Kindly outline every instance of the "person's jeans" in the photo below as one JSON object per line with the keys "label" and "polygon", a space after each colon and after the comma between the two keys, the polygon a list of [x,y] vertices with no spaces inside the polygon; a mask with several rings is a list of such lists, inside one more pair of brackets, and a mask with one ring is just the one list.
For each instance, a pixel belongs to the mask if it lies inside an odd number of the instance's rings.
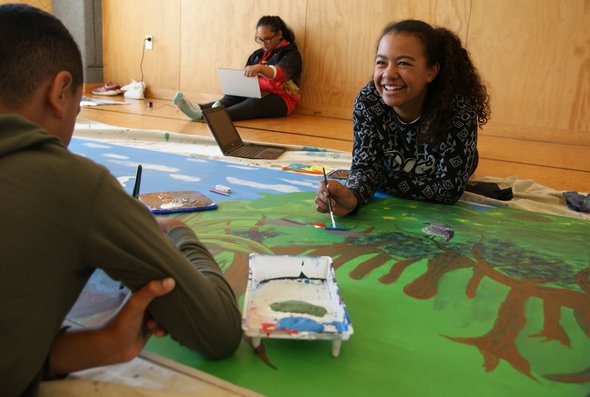
{"label": "person's jeans", "polygon": [[[270,118],[287,116],[288,110],[287,106],[280,95],[271,93],[260,99],[226,95],[218,101],[228,110],[231,120],[235,121],[259,118]],[[216,102],[211,102],[200,105],[201,109],[206,109],[211,107]]]}

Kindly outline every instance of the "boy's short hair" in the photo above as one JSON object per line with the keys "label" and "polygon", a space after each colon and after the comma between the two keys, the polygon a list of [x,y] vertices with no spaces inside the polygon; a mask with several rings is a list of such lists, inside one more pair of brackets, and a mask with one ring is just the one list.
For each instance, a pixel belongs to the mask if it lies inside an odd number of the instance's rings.
{"label": "boy's short hair", "polygon": [[22,107],[43,81],[62,71],[69,71],[73,78],[72,90],[76,90],[83,82],[83,68],[80,50],[69,32],[62,22],[55,17],[39,9],[23,4],[5,4],[0,6],[0,102],[8,107],[17,109]]}

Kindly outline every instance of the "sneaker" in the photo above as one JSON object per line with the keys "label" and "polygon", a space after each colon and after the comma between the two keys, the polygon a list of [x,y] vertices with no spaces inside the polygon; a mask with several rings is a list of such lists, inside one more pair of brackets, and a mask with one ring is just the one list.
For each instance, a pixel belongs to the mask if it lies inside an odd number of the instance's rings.
{"label": "sneaker", "polygon": [[127,91],[134,85],[138,83],[136,80],[132,80],[132,82],[128,84],[123,86],[120,88],[122,92],[126,92]]}
{"label": "sneaker", "polygon": [[121,87],[119,85],[108,82],[109,83],[105,83],[102,87],[98,87],[91,90],[92,94],[96,95],[100,95],[111,96],[118,95],[122,93]]}
{"label": "sneaker", "polygon": [[177,92],[173,98],[173,102],[177,109],[184,113],[186,115],[192,120],[198,120],[202,118],[202,111],[198,104],[194,104],[187,100],[181,92]]}
{"label": "sneaker", "polygon": [[143,100],[144,98],[145,82],[138,82],[134,80],[126,86],[120,88],[124,93],[125,98],[135,99],[139,99]]}

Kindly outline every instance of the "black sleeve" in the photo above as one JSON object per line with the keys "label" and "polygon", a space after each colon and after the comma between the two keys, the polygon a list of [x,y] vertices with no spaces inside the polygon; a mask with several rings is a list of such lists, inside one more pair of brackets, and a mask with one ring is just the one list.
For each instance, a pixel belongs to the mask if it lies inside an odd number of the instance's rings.
{"label": "black sleeve", "polygon": [[375,106],[379,106],[377,98],[372,95],[366,86],[356,97],[354,106],[353,115],[354,141],[353,146],[351,170],[346,182],[347,187],[350,189],[357,199],[357,210],[361,208],[373,197],[383,179],[382,168],[380,161],[383,157],[383,149],[374,114],[369,110]]}
{"label": "black sleeve", "polygon": [[276,64],[276,66],[280,67],[285,75],[285,81],[292,80],[298,85],[302,69],[302,61],[301,56],[299,52],[296,48],[291,48],[284,51],[284,52]]}

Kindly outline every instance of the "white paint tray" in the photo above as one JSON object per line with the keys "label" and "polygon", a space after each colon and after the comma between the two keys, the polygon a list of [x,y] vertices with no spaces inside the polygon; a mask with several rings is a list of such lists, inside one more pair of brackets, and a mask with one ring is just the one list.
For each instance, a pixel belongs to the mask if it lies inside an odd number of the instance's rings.
{"label": "white paint tray", "polygon": [[341,341],[348,339],[353,332],[348,313],[336,281],[331,258],[326,256],[311,257],[305,256],[271,255],[249,254],[249,274],[242,317],[242,327],[246,335],[253,338],[253,344],[255,348],[259,346],[261,338],[273,338],[315,340],[321,339],[333,340],[332,354],[338,357]]}

